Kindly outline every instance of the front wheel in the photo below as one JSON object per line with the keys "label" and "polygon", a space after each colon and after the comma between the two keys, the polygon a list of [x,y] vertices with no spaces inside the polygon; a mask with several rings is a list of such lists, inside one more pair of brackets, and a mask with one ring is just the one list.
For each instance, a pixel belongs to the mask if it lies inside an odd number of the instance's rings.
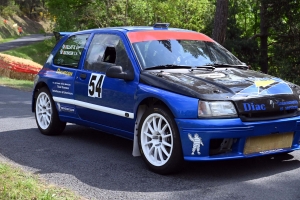
{"label": "front wheel", "polygon": [[139,147],[143,158],[150,170],[160,174],[167,174],[175,172],[180,170],[182,165],[183,158],[182,154],[182,150],[180,138],[172,113],[166,108],[162,106],[153,106],[148,109],[144,114],[141,120],[139,127]]}
{"label": "front wheel", "polygon": [[65,122],[60,121],[54,102],[52,99],[51,95],[47,88],[44,87],[39,90],[38,93],[35,105],[35,117],[37,125],[42,134],[49,135],[57,135],[61,133],[65,128],[66,124]]}

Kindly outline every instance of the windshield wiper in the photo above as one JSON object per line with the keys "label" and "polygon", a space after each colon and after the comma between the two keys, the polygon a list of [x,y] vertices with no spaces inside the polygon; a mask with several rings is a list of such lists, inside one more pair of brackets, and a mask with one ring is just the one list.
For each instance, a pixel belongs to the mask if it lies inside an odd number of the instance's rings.
{"label": "windshield wiper", "polygon": [[208,64],[204,66],[219,67],[226,67],[230,68],[228,67],[232,68],[245,69],[249,69],[249,67],[245,65],[233,65],[221,63],[210,63],[212,64]]}
{"label": "windshield wiper", "polygon": [[191,66],[179,65],[171,64],[168,64],[164,65],[159,65],[146,68],[145,69],[145,70],[160,69],[178,69],[182,68],[184,69],[188,69],[192,68]]}

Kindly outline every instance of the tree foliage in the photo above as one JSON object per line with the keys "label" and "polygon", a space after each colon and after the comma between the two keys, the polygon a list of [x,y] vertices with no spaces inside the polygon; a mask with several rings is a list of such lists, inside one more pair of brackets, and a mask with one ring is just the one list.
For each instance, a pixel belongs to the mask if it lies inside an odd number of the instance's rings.
{"label": "tree foliage", "polygon": [[[172,27],[182,28],[202,32],[213,37],[213,30],[217,30],[214,32],[221,35],[222,40],[216,39],[217,40],[244,62],[250,65],[252,69],[258,70],[287,79],[298,84],[300,83],[299,72],[300,56],[300,0],[282,0],[278,1],[270,0],[25,0],[0,0],[0,9],[1,15],[10,15],[21,10],[25,14],[32,18],[38,18],[43,12],[43,16],[49,16],[55,25],[54,29],[57,31],[75,31],[85,29],[118,26],[151,26],[157,22],[169,22]],[[228,17],[223,17],[223,21],[227,22],[225,27],[222,32],[221,25],[214,25],[215,20],[218,13],[217,11],[221,8],[218,2],[227,2]]]}

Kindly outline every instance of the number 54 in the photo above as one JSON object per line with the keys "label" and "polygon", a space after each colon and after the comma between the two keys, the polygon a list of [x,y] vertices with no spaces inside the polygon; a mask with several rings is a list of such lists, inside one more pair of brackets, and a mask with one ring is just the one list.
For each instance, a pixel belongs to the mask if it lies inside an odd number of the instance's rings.
{"label": "number 54", "polygon": [[88,90],[88,96],[90,97],[94,97],[101,98],[102,96],[102,86],[104,79],[105,75],[92,73],[89,81]]}

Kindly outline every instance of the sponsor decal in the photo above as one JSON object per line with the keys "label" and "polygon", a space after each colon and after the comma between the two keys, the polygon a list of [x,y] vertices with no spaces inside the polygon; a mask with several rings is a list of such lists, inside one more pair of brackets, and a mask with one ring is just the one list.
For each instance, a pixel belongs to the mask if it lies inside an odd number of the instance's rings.
{"label": "sponsor decal", "polygon": [[71,85],[70,83],[58,82],[54,81],[52,82],[55,87],[52,90],[53,93],[56,93],[69,95],[73,95],[74,94],[70,91],[71,89]]}
{"label": "sponsor decal", "polygon": [[60,52],[61,55],[72,55],[76,56],[81,54],[80,50],[79,52],[79,47],[76,45],[66,45],[64,44],[61,49]]}
{"label": "sponsor decal", "polygon": [[63,44],[62,49],[71,49],[78,50],[79,49],[77,45],[67,45]]}
{"label": "sponsor decal", "polygon": [[243,103],[244,111],[248,112],[249,111],[253,111],[266,110],[265,104],[261,104],[247,103]]}
{"label": "sponsor decal", "polygon": [[73,72],[63,70],[62,71],[59,67],[56,72],[57,74],[61,74],[69,76],[72,76],[73,74]]}
{"label": "sponsor decal", "polygon": [[253,84],[244,89],[237,93],[231,98],[235,99],[239,99],[247,97],[251,98],[254,97],[266,96],[270,95],[285,94],[293,94],[293,92],[289,85],[282,80],[278,78],[271,78],[273,79],[267,78],[260,78],[262,79],[254,78],[248,78],[247,81],[249,81],[253,82]]}
{"label": "sponsor decal", "polygon": [[75,112],[75,108],[62,105],[59,103],[57,103],[58,111],[61,112],[67,112],[74,113]]}
{"label": "sponsor decal", "polygon": [[272,150],[268,150],[259,152],[261,154],[266,154],[280,152],[284,150],[285,149],[276,149]]}
{"label": "sponsor decal", "polygon": [[275,105],[279,106],[280,111],[287,110],[293,110],[298,109],[298,102],[297,100],[283,101],[279,101],[281,102],[274,100],[270,100],[270,105],[273,109],[275,106]]}
{"label": "sponsor decal", "polygon": [[60,51],[61,56],[62,55],[74,55],[75,56],[80,55],[80,52],[72,51],[66,51],[62,49]]}
{"label": "sponsor decal", "polygon": [[189,132],[188,136],[191,142],[192,140],[193,144],[192,151],[191,155],[195,155],[194,154],[197,149],[197,154],[199,155],[201,154],[200,150],[200,146],[204,146],[203,141],[202,143],[202,138],[200,137],[199,136],[197,133],[193,135],[195,136],[193,138],[192,136]]}
{"label": "sponsor decal", "polygon": [[[287,110],[293,110],[298,109],[298,101],[296,100],[287,101],[283,101],[269,100],[269,104],[270,104],[269,108],[275,108],[275,106],[278,106],[280,111]],[[257,104],[250,102],[245,102],[247,103],[243,103],[243,107],[245,112],[253,111],[257,111],[266,110],[266,105],[264,104]]]}

